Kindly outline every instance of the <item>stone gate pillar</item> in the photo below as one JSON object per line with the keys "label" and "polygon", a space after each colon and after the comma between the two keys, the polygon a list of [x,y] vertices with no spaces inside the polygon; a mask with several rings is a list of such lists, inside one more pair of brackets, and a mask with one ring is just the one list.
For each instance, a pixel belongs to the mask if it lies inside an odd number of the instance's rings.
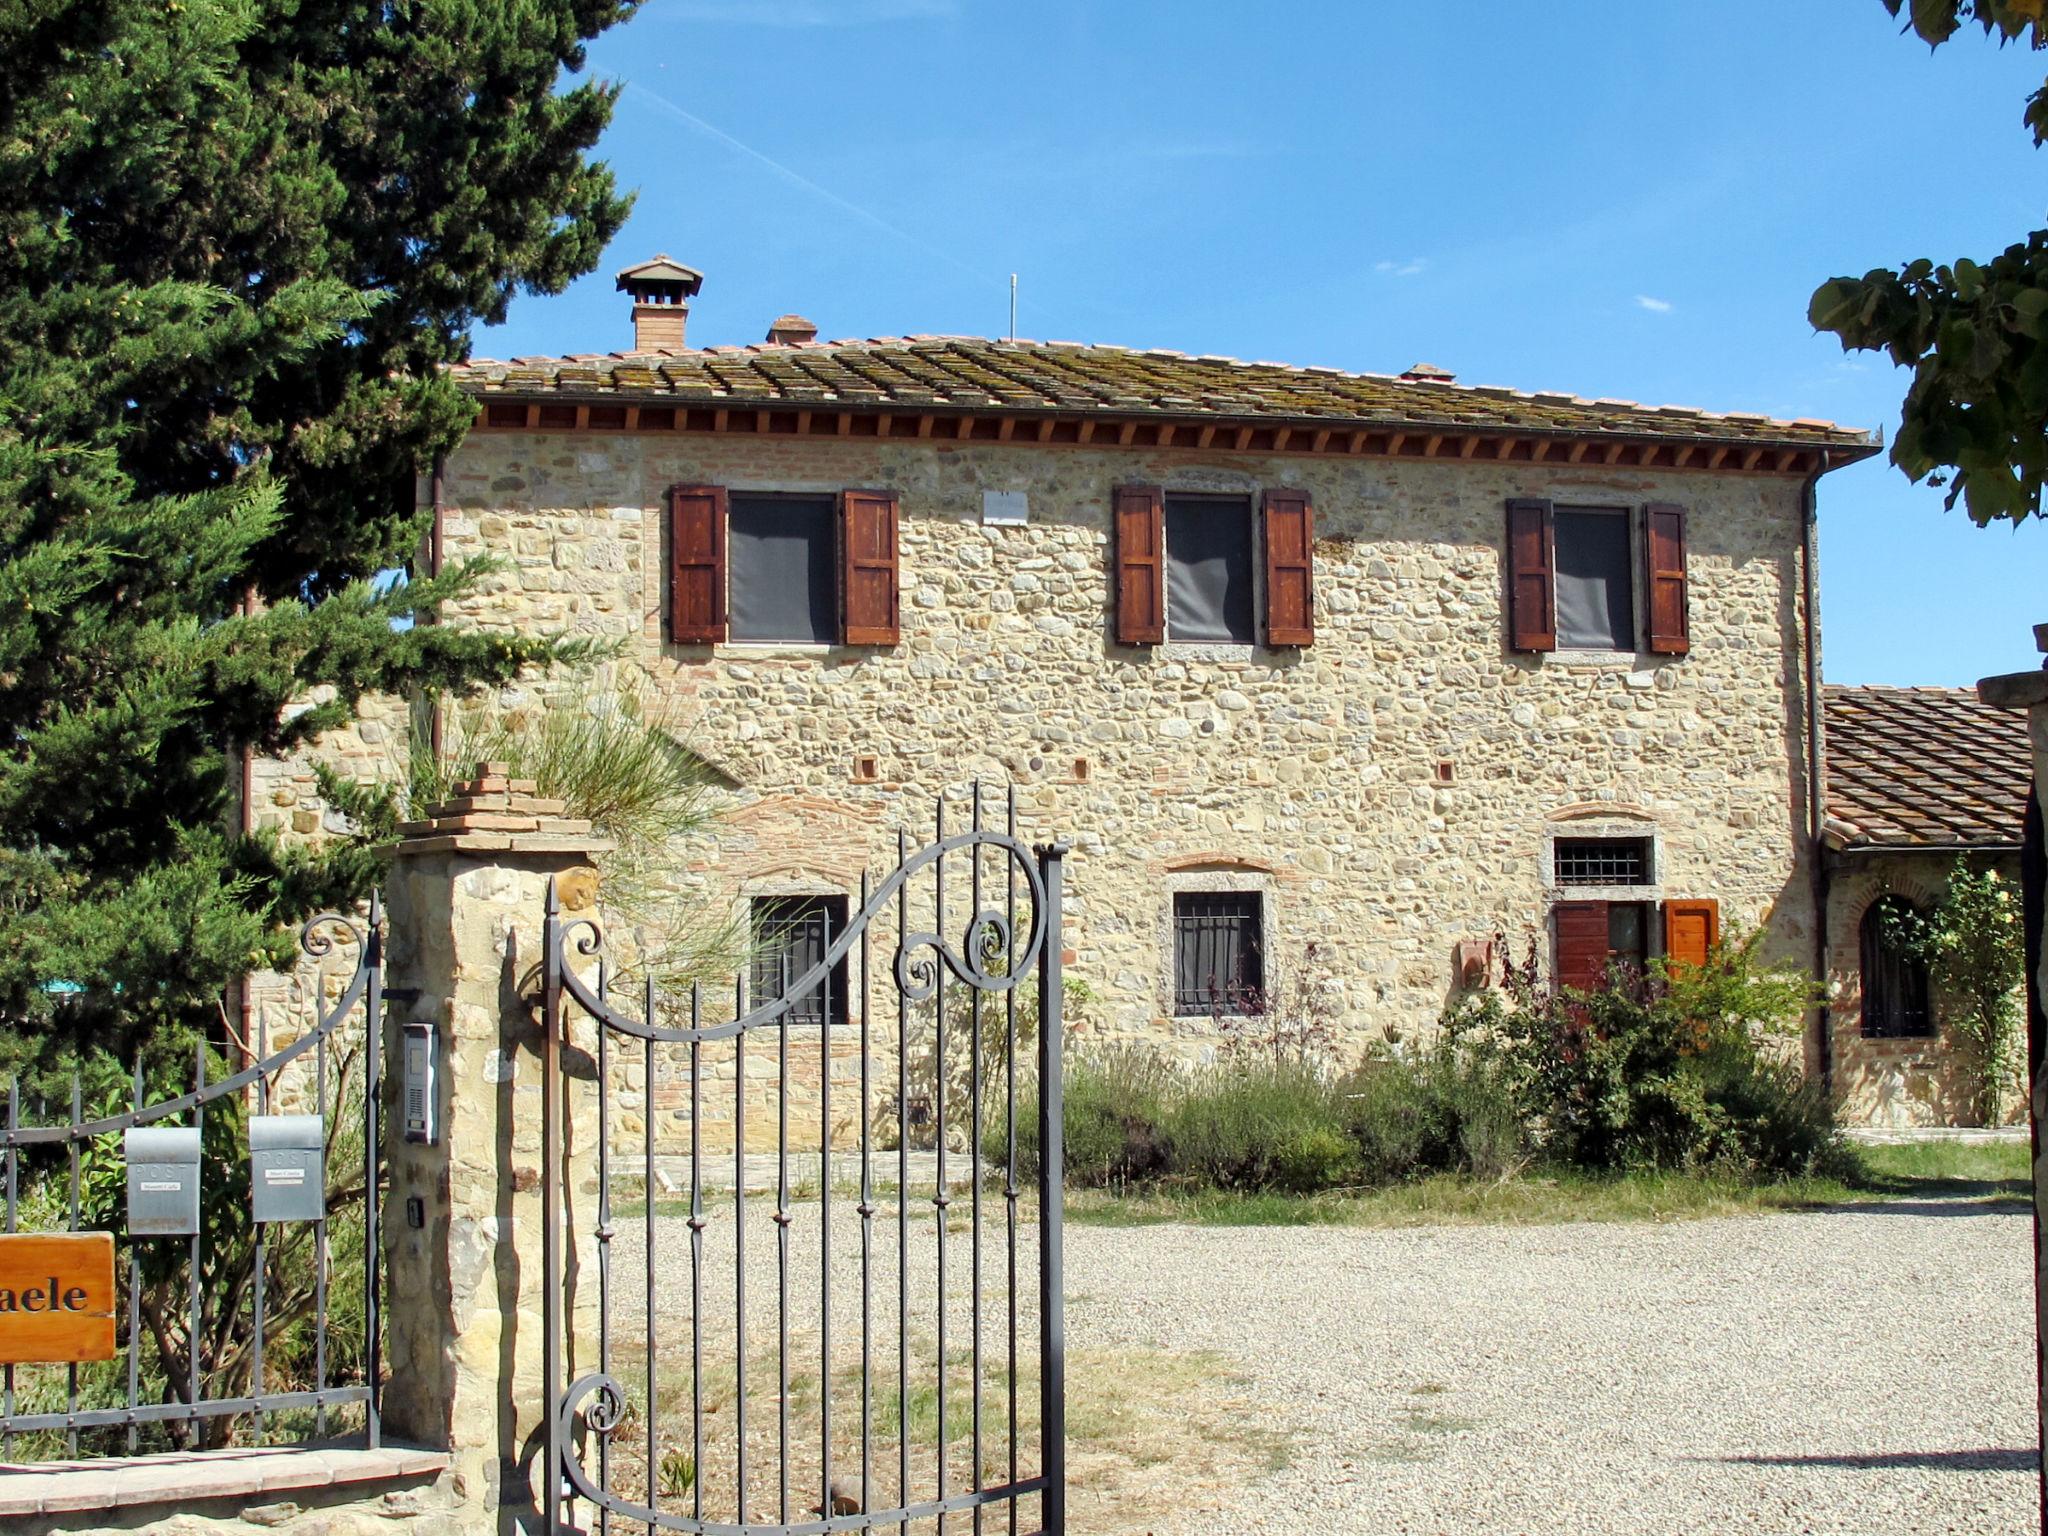
{"label": "stone gate pillar", "polygon": [[[382,1401],[387,1436],[451,1451],[460,1530],[507,1532],[538,1529],[544,1391],[542,1369],[543,1266],[540,1029],[541,936],[547,884],[555,879],[565,914],[573,918],[594,908],[597,884],[591,857],[611,846],[499,764],[485,763],[424,821],[403,825],[387,883],[389,989],[399,994],[386,1025],[389,1193],[385,1208],[387,1378]],[[403,1020],[430,1021],[439,1046],[435,1140],[407,1140],[403,1111]],[[593,1167],[569,1169],[573,1189],[594,1182],[594,1147],[579,1152]]]}
{"label": "stone gate pillar", "polygon": [[[1989,706],[2027,710],[2033,755],[2032,793],[2025,814],[2021,867],[2027,967],[2027,1079],[2034,1190],[2033,1232],[2035,1249],[2037,1422],[2041,1451],[2038,1488],[2042,1530],[2048,1530],[2048,1231],[2044,1231],[2043,1213],[2048,1207],[2048,1044],[2048,945],[2044,941],[2044,911],[2048,911],[2048,838],[2044,838],[2043,814],[2048,808],[2048,662],[2043,670],[1982,679],[1978,695]],[[2034,626],[2038,648],[2048,653],[2048,623]]]}

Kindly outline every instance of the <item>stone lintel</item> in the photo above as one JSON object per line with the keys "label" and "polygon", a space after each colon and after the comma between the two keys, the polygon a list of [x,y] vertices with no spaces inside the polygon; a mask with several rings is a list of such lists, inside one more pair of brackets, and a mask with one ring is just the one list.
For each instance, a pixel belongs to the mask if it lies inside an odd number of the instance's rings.
{"label": "stone lintel", "polygon": [[2010,709],[2023,709],[2048,704],[2048,670],[1997,675],[1981,679],[1977,686],[1980,700],[1989,707]]}

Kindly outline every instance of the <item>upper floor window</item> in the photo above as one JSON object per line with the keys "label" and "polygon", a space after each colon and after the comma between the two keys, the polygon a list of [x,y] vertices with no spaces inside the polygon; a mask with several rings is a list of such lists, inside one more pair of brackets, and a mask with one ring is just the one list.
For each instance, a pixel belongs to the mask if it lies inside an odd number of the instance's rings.
{"label": "upper floor window", "polygon": [[1634,651],[1636,642],[1631,544],[1627,512],[1620,509],[1557,508],[1554,514],[1556,621],[1557,648]]}
{"label": "upper floor window", "polygon": [[839,638],[839,622],[835,554],[834,501],[829,497],[731,495],[729,505],[728,636],[732,641],[831,643]]}
{"label": "upper floor window", "polygon": [[[759,897],[752,901],[753,956],[749,979],[750,1006],[759,1007],[796,989],[806,973],[823,961],[831,943],[847,926],[847,901],[843,895]],[[830,1020],[844,1022],[848,1016],[847,967],[842,957],[821,982],[803,988],[787,1016],[792,1023],[817,1025]]]}
{"label": "upper floor window", "polygon": [[1654,654],[1682,654],[1689,650],[1689,590],[1686,513],[1672,504],[1651,504],[1635,510],[1607,507],[1558,506],[1547,500],[1519,499],[1507,503],[1506,559],[1509,641],[1512,650],[1539,652],[1578,650],[1633,653],[1639,646]]}
{"label": "upper floor window", "polygon": [[1898,895],[1886,895],[1873,902],[1862,917],[1859,932],[1862,1032],[1865,1037],[1925,1037],[1935,1033],[1928,978],[1924,964],[1904,952],[1895,928],[1896,919],[1914,911],[1910,903]]}
{"label": "upper floor window", "polygon": [[670,639],[679,644],[718,644],[726,641],[892,645],[899,639],[898,502],[893,492],[850,490],[832,496],[729,492],[722,486],[676,486],[670,493],[667,625]]}
{"label": "upper floor window", "polygon": [[1167,495],[1164,506],[1167,582],[1167,638],[1173,641],[1251,644],[1255,641],[1252,508],[1249,498]]}
{"label": "upper floor window", "polygon": [[1174,1010],[1177,1015],[1242,1014],[1258,1008],[1263,988],[1263,897],[1258,891],[1188,891],[1174,894]]}
{"label": "upper floor window", "polygon": [[[1113,594],[1116,641],[1128,645],[1155,645],[1166,641],[1252,645],[1262,637],[1270,646],[1305,646],[1313,642],[1313,511],[1305,491],[1278,488],[1264,492],[1256,518],[1250,497],[1166,492],[1155,486],[1122,486],[1115,491]],[[1263,555],[1263,585],[1257,580]]]}

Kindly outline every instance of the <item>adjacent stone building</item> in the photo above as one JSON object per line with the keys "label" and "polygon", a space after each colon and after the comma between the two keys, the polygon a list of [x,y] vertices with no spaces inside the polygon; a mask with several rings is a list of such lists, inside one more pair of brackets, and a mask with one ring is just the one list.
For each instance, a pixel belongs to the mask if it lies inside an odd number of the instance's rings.
{"label": "adjacent stone building", "polygon": [[[1974,689],[1826,687],[1827,812],[1824,823],[1832,1076],[1847,1120],[1889,1127],[1970,1123],[1975,1116],[1977,1073],[1969,1048],[1958,1042],[1922,966],[1895,951],[1882,916],[1888,904],[1924,910],[1938,901],[1958,858],[1974,869],[1993,869],[2018,888],[2023,822],[2032,771],[2026,716],[1982,704]],[[2024,1116],[2024,1097],[2015,1090],[2008,1099],[2011,1114]]]}
{"label": "adjacent stone building", "polygon": [[[432,478],[434,560],[491,553],[502,565],[447,621],[590,634],[619,646],[599,678],[535,678],[492,701],[499,710],[578,708],[619,685],[637,687],[734,787],[721,830],[686,879],[716,909],[771,928],[797,961],[858,906],[860,876],[893,860],[897,827],[927,828],[935,794],[1015,786],[1021,835],[1069,838],[1068,971],[1092,993],[1082,1028],[1202,1061],[1228,1030],[1306,987],[1323,1001],[1347,1053],[1425,1033],[1458,990],[1498,975],[1501,943],[1582,985],[1618,958],[1701,953],[1725,924],[1764,928],[1772,955],[1816,971],[1841,955],[1841,906],[1821,933],[1816,906],[1850,844],[1824,840],[1813,498],[1825,473],[1878,451],[1872,435],[1822,422],[1467,386],[1426,365],[1393,377],[1082,344],[933,337],[824,342],[801,316],[780,316],[763,345],[688,349],[681,336],[701,276],[664,258],[621,275],[643,334],[633,352],[471,363],[457,373],[478,400],[478,426]],[[1809,1069],[1841,1072],[1855,1113],[1882,1115],[1873,1052],[1842,1036],[1852,1005],[1841,1001],[1806,1041]],[[291,826],[321,810],[289,766],[261,764],[252,781],[253,816]],[[334,746],[352,764],[392,749],[357,736]],[[402,736],[404,710],[394,705],[371,728]],[[851,997],[834,999],[835,1029],[862,1013]]]}

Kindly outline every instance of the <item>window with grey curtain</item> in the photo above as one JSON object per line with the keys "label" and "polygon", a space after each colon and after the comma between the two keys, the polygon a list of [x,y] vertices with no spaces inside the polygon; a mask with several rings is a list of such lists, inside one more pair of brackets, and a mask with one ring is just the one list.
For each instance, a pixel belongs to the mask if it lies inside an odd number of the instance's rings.
{"label": "window with grey curtain", "polygon": [[[847,901],[842,895],[760,897],[751,902],[754,949],[749,985],[750,1006],[758,1007],[785,995],[785,986],[794,987],[807,971],[822,961],[832,940],[843,932],[847,923]],[[831,969],[824,983],[805,988],[787,1016],[793,1024],[822,1024],[829,994],[831,1020],[841,1024],[848,1019],[847,968],[843,959]]]}
{"label": "window with grey curtain", "polygon": [[1262,898],[1259,892],[1184,892],[1174,895],[1175,963],[1175,1013],[1181,1015],[1250,1013],[1263,1006]]}
{"label": "window with grey curtain", "polygon": [[1248,498],[1168,495],[1164,501],[1167,602],[1167,636],[1170,641],[1251,644],[1255,641],[1252,507]]}
{"label": "window with grey curtain", "polygon": [[835,563],[835,504],[832,498],[734,495],[730,498],[728,532],[728,617],[730,638],[735,641],[816,643],[827,644],[838,641],[837,585]]}
{"label": "window with grey curtain", "polygon": [[1554,513],[1556,633],[1558,648],[1635,651],[1636,629],[1633,600],[1633,568],[1628,514],[1624,511],[1559,507]]}

